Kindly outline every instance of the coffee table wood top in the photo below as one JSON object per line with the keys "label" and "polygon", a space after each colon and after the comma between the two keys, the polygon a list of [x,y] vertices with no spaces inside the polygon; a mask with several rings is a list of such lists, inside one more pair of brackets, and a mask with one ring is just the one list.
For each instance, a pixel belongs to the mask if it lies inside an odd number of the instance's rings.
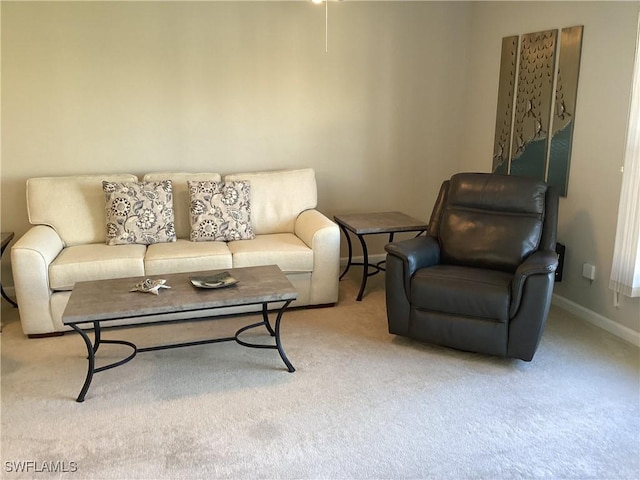
{"label": "coffee table wood top", "polygon": [[[295,300],[299,294],[277,265],[222,269],[220,270],[149,276],[154,279],[165,279],[170,289],[160,289],[159,295],[130,291],[136,283],[148,277],[134,277],[76,283],[62,317],[64,325],[106,320],[114,320],[160,314],[204,310],[230,306],[237,306]],[[214,274],[227,271],[239,281],[236,285],[217,289],[204,289],[193,286],[188,277]]]}
{"label": "coffee table wood top", "polygon": [[360,214],[343,214],[334,216],[334,220],[348,229],[357,235],[414,231],[427,230],[428,224],[403,213],[395,212],[358,213]]}

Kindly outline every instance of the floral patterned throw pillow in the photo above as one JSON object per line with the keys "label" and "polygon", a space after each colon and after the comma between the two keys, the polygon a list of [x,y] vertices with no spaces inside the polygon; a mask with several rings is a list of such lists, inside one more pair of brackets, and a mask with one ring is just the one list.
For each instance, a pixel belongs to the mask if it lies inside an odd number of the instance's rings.
{"label": "floral patterned throw pillow", "polygon": [[250,205],[250,186],[248,181],[236,181],[227,183],[211,181],[188,181],[190,197],[191,241],[227,241],[249,239],[255,238],[250,219],[251,210]]}
{"label": "floral patterned throw pillow", "polygon": [[176,236],[174,220],[172,183],[169,179],[161,182],[128,182],[120,183],[103,181],[103,186],[106,202],[105,206],[106,216],[106,245],[141,244],[147,245],[151,244],[176,241]]}

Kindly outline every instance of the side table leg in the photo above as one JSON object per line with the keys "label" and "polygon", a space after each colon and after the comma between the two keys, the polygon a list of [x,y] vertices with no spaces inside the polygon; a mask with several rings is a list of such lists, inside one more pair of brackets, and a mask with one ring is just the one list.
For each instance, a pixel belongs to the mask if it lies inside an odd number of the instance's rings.
{"label": "side table leg", "polygon": [[341,224],[339,224],[340,228],[343,232],[347,242],[348,252],[348,257],[346,266],[344,270],[339,277],[340,281],[348,271],[351,265],[352,261],[352,246],[349,234],[347,229]]}
{"label": "side table leg", "polygon": [[368,252],[365,239],[364,240],[364,235],[357,235],[360,241],[362,247],[363,255],[363,271],[360,289],[357,297],[357,301],[361,301],[364,293],[367,281],[369,274],[369,265]]}

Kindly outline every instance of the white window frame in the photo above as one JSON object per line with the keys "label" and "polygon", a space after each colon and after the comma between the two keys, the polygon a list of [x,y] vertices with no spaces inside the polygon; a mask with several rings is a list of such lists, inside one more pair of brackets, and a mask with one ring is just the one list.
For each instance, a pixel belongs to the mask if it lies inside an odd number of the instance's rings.
{"label": "white window frame", "polygon": [[640,15],[639,13],[634,71],[626,146],[623,169],[623,176],[618,214],[610,287],[614,292],[614,305],[619,306],[621,294],[630,297],[640,297],[640,291],[640,57]]}

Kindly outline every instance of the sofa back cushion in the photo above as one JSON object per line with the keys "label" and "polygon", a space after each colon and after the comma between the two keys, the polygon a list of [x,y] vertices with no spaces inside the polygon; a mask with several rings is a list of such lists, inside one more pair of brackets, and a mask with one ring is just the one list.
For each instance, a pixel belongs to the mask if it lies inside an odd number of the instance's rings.
{"label": "sofa back cushion", "polygon": [[218,173],[197,173],[175,172],[160,172],[144,174],[143,181],[156,182],[166,180],[171,180],[173,187],[174,215],[175,227],[177,238],[186,239],[190,239],[191,224],[189,208],[190,204],[190,196],[188,188],[188,181],[212,181],[219,182],[222,176]]}
{"label": "sofa back cushion", "polygon": [[309,168],[304,169],[232,174],[225,176],[225,182],[238,181],[250,181],[251,221],[255,235],[282,233],[293,233],[295,221],[299,214],[306,210],[316,208],[317,204],[317,188],[314,169]]}
{"label": "sofa back cushion", "polygon": [[539,247],[545,212],[545,200],[547,187],[545,183],[528,177],[511,176],[477,173],[479,174],[454,174],[449,183],[449,189],[442,213],[438,235],[441,247],[441,259],[443,263],[463,265],[497,269],[513,273],[519,264]]}
{"label": "sofa back cushion", "polygon": [[65,246],[93,243],[104,243],[106,235],[105,198],[102,185],[102,181],[117,182],[137,182],[137,176],[129,174],[83,175],[74,176],[29,178],[26,185],[28,217],[31,224],[36,225],[47,225],[53,228],[61,238]]}

